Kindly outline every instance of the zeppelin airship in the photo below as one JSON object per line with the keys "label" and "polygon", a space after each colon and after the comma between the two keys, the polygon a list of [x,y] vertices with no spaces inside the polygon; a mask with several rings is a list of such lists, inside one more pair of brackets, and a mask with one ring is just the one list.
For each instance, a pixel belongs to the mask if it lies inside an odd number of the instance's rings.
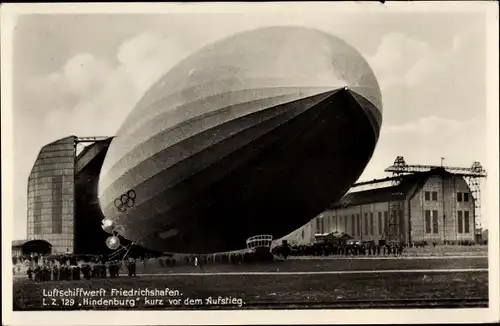
{"label": "zeppelin airship", "polygon": [[98,188],[100,205],[106,219],[113,221],[118,233],[125,238],[149,249],[167,252],[190,253],[213,253],[242,249],[248,237],[260,234],[269,234],[278,238],[303,225],[342,197],[362,173],[371,158],[378,140],[382,121],[382,101],[378,83],[371,68],[357,50],[339,38],[318,30],[299,27],[269,27],[239,33],[204,47],[184,59],[171,69],[148,90],[127,118],[112,141],[101,171]]}

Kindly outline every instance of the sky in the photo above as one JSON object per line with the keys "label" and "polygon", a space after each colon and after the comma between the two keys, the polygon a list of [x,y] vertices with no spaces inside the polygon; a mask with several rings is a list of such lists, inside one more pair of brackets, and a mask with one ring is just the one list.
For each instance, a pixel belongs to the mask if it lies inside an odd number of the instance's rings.
{"label": "sky", "polygon": [[171,67],[201,46],[237,32],[265,26],[286,25],[313,27],[341,38],[356,48],[370,64],[380,84],[383,103],[383,121],[381,133],[375,152],[360,181],[389,176],[383,171],[399,156],[403,156],[408,164],[440,164],[442,156],[446,165],[470,167],[474,161],[480,161],[487,170],[486,135],[486,56],[485,19],[483,13],[409,12],[405,13],[383,12],[375,14],[359,10],[355,13],[316,12],[264,13],[223,13],[121,14],[96,14],[22,15],[17,19],[13,37],[13,88],[14,196],[14,239],[23,239],[26,235],[27,178],[40,149],[45,144],[70,135],[83,136],[110,136],[114,134],[146,90]]}

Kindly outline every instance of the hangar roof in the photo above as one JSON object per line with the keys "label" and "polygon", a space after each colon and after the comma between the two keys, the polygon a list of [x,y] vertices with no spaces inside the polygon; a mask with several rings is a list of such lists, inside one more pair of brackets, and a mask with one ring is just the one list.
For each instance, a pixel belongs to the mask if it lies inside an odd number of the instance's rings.
{"label": "hangar roof", "polygon": [[362,191],[348,193],[339,201],[335,204],[331,206],[331,209],[341,208],[351,206],[381,202],[385,202],[397,200],[403,200],[411,196],[411,197],[422,187],[423,187],[428,178],[435,175],[452,175],[452,174],[440,168],[425,172],[403,175],[401,181],[398,185]]}
{"label": "hangar roof", "polygon": [[23,245],[27,242],[29,241],[27,240],[13,240],[12,243],[12,247],[18,247]]}
{"label": "hangar roof", "polygon": [[33,239],[31,240],[13,240],[12,243],[12,247],[19,247],[24,245],[30,242],[45,242],[51,245],[47,240],[39,239]]}

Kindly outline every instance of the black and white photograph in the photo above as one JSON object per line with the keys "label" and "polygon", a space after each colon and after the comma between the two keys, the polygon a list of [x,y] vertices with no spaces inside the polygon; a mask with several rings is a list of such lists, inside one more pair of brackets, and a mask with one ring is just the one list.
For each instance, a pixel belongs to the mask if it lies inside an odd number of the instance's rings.
{"label": "black and white photograph", "polygon": [[404,3],[350,2],[111,4],[12,4],[2,5],[2,275],[5,324],[72,324],[238,323],[259,323],[498,322],[498,227],[498,5],[493,2],[421,2]]}

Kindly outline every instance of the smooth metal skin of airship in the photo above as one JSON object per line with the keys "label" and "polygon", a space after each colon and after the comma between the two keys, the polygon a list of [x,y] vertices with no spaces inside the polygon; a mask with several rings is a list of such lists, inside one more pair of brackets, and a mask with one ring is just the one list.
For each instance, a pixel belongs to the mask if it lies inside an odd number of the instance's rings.
{"label": "smooth metal skin of airship", "polygon": [[[317,30],[298,27],[270,27],[240,33],[207,46],[189,56],[166,73],[140,100],[112,141],[102,168],[99,181],[99,201],[105,217],[102,227],[151,250],[182,253],[212,253],[242,249],[246,239],[254,235],[267,234],[279,238],[308,222],[342,197],[363,172],[373,153],[379,136],[382,120],[382,103],[378,83],[369,65],[355,49],[340,39]],[[113,237],[108,240],[110,249],[119,247],[118,238]]]}

